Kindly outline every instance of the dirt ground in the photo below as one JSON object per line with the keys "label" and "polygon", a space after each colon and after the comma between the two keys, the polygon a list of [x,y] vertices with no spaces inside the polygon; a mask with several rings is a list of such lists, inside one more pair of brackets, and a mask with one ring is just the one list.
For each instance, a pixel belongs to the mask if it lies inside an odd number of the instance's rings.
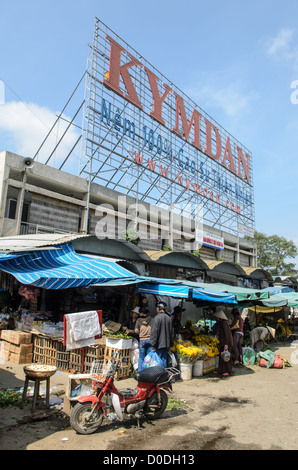
{"label": "dirt ground", "polygon": [[[99,450],[112,451],[155,450],[180,451],[213,450],[297,450],[298,446],[298,345],[294,347],[289,343],[270,343],[271,348],[292,362],[292,367],[281,369],[266,369],[258,366],[242,367],[233,367],[233,376],[226,378],[217,378],[212,373],[187,381],[179,381],[174,384],[172,397],[186,401],[185,406],[177,409],[168,409],[161,419],[151,422],[142,420],[142,429],[138,430],[135,420],[110,422],[106,420],[101,428],[95,434],[83,436],[76,433],[69,425],[68,402],[63,393],[67,390],[68,373],[58,371],[51,379],[51,400],[64,400],[60,406],[61,411],[57,405],[48,410],[41,405],[33,414],[29,403],[23,410],[16,407],[0,409],[0,450]],[[7,362],[0,366],[0,390],[22,387],[24,383],[23,366]],[[134,387],[136,383],[134,378],[115,382],[118,388]]]}

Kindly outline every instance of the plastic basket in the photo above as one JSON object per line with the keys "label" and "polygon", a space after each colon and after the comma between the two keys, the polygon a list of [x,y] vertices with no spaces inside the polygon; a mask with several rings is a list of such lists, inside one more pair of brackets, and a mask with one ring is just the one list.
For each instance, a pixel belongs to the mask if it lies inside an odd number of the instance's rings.
{"label": "plastic basket", "polygon": [[101,381],[101,382],[105,380],[111,368],[111,361],[97,360],[92,362],[91,371],[90,370],[91,378],[94,380]]}

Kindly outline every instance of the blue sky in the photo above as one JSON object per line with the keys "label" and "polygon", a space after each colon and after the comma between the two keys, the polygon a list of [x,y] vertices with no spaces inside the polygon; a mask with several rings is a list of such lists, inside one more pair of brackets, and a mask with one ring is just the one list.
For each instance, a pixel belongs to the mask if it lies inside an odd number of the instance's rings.
{"label": "blue sky", "polygon": [[253,153],[256,220],[256,229],[269,235],[276,234],[298,242],[297,192],[298,158],[298,101],[291,83],[298,79],[298,2],[294,0],[266,0],[242,2],[232,0],[207,2],[202,0],[180,2],[164,0],[145,2],[133,0],[107,2],[91,0],[84,1],[54,0],[50,2],[30,0],[25,2],[17,0],[1,6],[0,25],[0,78],[5,84],[5,101],[0,108],[0,134],[1,150],[8,150],[28,156],[37,149],[47,131],[53,116],[61,110],[84,72],[89,50],[88,46],[92,41],[95,16],[99,18],[189,96],[214,119],[248,148]]}

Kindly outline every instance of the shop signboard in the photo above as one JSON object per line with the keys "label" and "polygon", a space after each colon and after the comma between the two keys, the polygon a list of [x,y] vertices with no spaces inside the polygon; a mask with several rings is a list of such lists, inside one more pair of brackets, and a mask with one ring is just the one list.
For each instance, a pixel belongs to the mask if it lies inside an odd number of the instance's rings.
{"label": "shop signboard", "polygon": [[[118,192],[135,197],[140,201],[168,209],[179,206],[182,210],[186,204],[195,220],[198,204],[202,207],[204,224],[238,235],[238,224],[254,229],[253,161],[251,152],[214,120],[176,86],[129,45],[96,18],[94,37],[89,56],[86,88],[84,138],[85,146],[80,165],[81,173],[87,175],[89,179]],[[181,75],[177,56],[177,77]]]}
{"label": "shop signboard", "polygon": [[203,231],[203,237],[202,244],[206,246],[211,247],[217,250],[224,250],[224,238],[220,236],[219,236]]}

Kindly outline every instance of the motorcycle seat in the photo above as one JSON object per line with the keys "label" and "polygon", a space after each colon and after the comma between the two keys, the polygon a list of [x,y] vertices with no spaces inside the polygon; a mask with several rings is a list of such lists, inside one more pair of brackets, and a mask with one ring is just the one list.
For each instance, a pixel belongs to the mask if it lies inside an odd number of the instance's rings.
{"label": "motorcycle seat", "polygon": [[162,383],[167,381],[169,376],[168,372],[164,367],[160,366],[152,366],[154,367],[149,367],[140,371],[141,372],[137,372],[134,378],[139,382],[150,383]]}
{"label": "motorcycle seat", "polygon": [[127,389],[119,390],[119,395],[123,397],[130,397],[134,396],[138,394],[138,389],[136,388],[134,389]]}

